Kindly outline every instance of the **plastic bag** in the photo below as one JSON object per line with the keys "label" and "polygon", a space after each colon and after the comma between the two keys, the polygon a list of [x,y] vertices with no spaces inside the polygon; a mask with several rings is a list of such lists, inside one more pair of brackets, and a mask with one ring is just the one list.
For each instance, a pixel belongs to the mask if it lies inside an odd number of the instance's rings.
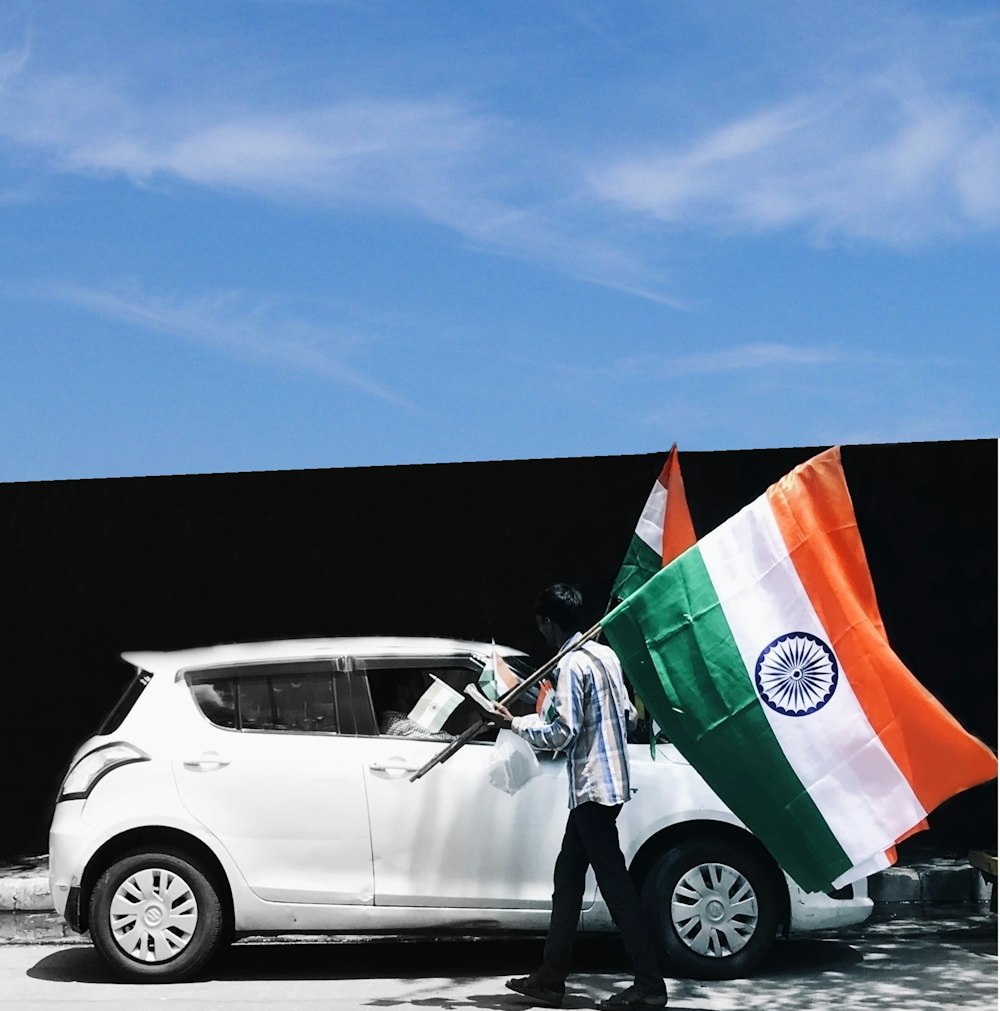
{"label": "plastic bag", "polygon": [[531,745],[511,730],[501,728],[494,744],[487,770],[490,784],[512,795],[525,785],[540,772],[539,762]]}

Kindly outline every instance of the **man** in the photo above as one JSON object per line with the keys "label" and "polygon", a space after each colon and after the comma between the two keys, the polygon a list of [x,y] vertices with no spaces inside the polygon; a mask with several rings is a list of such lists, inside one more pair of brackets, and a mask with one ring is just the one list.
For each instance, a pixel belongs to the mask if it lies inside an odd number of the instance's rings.
{"label": "man", "polygon": [[[569,782],[569,814],[561,850],[555,864],[552,914],[541,967],[530,976],[507,981],[507,987],[529,998],[536,1006],[561,1007],[583,898],[587,868],[593,866],[599,887],[632,961],[635,984],[601,1003],[603,1009],[664,1008],[668,998],[647,925],[621,851],[616,822],[622,804],[630,799],[627,741],[628,720],[636,714],[626,692],[620,663],[611,648],[588,641],[564,657],[555,672],[556,706],[548,721],[537,715],[514,717],[501,705],[500,719],[536,748],[566,753]],[[541,593],[535,605],[536,623],[548,646],[557,653],[581,639],[583,600],[577,587],[558,583]]]}

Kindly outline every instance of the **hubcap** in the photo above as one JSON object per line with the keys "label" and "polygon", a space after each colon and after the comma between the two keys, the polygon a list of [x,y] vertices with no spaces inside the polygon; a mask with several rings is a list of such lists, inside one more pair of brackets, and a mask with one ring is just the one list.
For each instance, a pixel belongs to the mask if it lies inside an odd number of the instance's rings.
{"label": "hubcap", "polygon": [[160,868],[146,868],[128,877],[120,884],[111,901],[109,916],[112,937],[123,952],[133,959],[149,963],[164,962],[174,957],[187,946],[194,934],[198,918],[197,902],[190,886],[179,874]]}
{"label": "hubcap", "polygon": [[757,898],[748,880],[737,870],[725,864],[705,863],[691,868],[678,880],[671,897],[671,918],[678,937],[694,952],[709,957],[724,957],[733,955],[745,947],[755,932],[758,920]]}

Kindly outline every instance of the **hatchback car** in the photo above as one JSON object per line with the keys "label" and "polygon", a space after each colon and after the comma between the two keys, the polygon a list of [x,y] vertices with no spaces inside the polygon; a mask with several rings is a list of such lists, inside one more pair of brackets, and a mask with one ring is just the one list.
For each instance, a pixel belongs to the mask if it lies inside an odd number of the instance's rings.
{"label": "hatchback car", "polygon": [[[415,782],[410,778],[442,749],[441,735],[395,736],[396,713],[432,675],[458,689],[479,679],[492,646],[459,640],[371,637],[242,644],[169,652],[123,654],[136,671],[108,719],[74,756],[61,789],[50,833],[51,886],[55,906],[75,931],[89,931],[94,944],[120,976],[137,981],[181,981],[198,972],[221,945],[247,935],[544,932],[548,923],[554,859],[564,831],[568,789],[561,757],[540,755],[541,773],[513,796],[490,787],[487,774],[495,730],[471,742]],[[650,918],[667,972],[710,980],[748,974],[770,949],[776,935],[852,925],[869,917],[866,881],[832,894],[804,894],[780,869],[768,851],[723,804],[671,745],[661,743],[653,759],[648,745],[631,745],[633,798],[618,819],[622,848]],[[580,925],[588,932],[615,929],[591,874]],[[479,718],[471,700],[454,711],[442,730],[457,735]],[[523,653],[497,649],[524,676],[533,670]]]}

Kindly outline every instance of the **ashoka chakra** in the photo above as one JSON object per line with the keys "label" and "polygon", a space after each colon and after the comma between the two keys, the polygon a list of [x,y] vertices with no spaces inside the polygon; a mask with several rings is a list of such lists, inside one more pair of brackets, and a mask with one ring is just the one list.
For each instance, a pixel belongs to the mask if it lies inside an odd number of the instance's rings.
{"label": "ashoka chakra", "polygon": [[755,668],[755,679],[757,690],[764,702],[773,710],[783,715],[802,716],[816,712],[830,700],[836,688],[839,676],[837,662],[832,650],[824,641],[809,633],[800,631],[788,633],[777,638],[760,653]]}

